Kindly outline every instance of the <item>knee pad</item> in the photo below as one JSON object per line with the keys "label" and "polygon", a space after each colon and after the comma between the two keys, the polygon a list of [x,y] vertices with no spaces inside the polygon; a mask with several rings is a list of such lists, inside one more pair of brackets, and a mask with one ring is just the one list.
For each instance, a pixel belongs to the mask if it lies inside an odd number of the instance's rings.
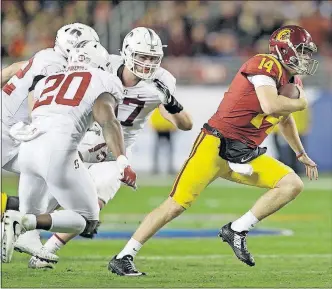
{"label": "knee pad", "polygon": [[97,232],[98,228],[99,227],[101,222],[97,220],[87,220],[86,218],[86,226],[84,230],[80,235],[81,237],[88,238],[92,239]]}

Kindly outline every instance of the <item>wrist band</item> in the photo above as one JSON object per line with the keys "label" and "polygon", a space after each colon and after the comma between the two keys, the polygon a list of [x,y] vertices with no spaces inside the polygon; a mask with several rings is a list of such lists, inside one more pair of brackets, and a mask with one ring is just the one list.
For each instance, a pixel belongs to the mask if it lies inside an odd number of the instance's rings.
{"label": "wrist band", "polygon": [[304,149],[303,151],[299,151],[301,152],[296,153],[296,158],[298,158],[302,157],[305,153]]}
{"label": "wrist band", "polygon": [[129,166],[129,162],[126,156],[122,155],[121,155],[117,158],[116,162],[121,172],[122,171],[125,169],[125,167]]}

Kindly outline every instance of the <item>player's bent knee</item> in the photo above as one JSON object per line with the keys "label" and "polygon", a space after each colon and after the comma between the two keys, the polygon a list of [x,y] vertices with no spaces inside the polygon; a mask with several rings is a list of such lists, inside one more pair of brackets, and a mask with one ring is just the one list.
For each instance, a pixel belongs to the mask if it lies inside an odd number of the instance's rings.
{"label": "player's bent knee", "polygon": [[98,198],[106,204],[113,198],[119,189],[121,185],[118,175],[118,168],[116,162],[107,162],[103,163],[98,163],[93,165],[89,168],[89,172],[96,185]]}
{"label": "player's bent knee", "polygon": [[303,191],[304,187],[303,180],[302,182],[301,178],[297,175],[296,174],[292,181],[291,188],[294,195],[294,197],[295,197]]}
{"label": "player's bent knee", "polygon": [[161,208],[165,210],[166,212],[166,217],[168,222],[175,218],[185,211],[185,208],[184,208],[174,200],[170,197],[161,205]]}
{"label": "player's bent knee", "polygon": [[290,194],[294,200],[294,198],[303,191],[304,187],[303,181],[301,179],[298,175],[294,173],[291,173],[287,175],[278,183],[277,187],[282,188]]}

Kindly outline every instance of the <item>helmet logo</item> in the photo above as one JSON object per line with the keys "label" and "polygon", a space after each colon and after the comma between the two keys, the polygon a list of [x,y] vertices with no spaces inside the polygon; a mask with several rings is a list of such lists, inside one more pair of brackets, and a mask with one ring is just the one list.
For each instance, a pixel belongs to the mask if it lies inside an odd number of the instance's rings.
{"label": "helmet logo", "polygon": [[74,35],[73,36],[78,38],[79,37],[82,35],[82,32],[76,29],[73,29],[70,33],[70,35]]}
{"label": "helmet logo", "polygon": [[84,55],[80,55],[79,54],[78,59],[80,62],[84,62],[85,58],[85,56]]}
{"label": "helmet logo", "polygon": [[291,30],[289,29],[285,29],[281,30],[278,34],[277,33],[276,40],[284,42],[287,42],[290,38]]}

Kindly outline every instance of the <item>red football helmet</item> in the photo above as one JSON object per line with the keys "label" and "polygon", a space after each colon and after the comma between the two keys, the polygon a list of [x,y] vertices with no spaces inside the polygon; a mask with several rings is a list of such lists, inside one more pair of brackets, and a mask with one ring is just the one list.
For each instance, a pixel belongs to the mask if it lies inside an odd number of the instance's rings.
{"label": "red football helmet", "polygon": [[305,74],[312,75],[316,72],[318,65],[318,61],[311,58],[313,53],[317,52],[317,48],[315,44],[312,40],[311,35],[304,28],[294,25],[289,25],[280,28],[273,32],[269,40],[269,49],[270,53],[274,55],[278,58],[280,62],[292,69],[296,71],[297,74]]}

